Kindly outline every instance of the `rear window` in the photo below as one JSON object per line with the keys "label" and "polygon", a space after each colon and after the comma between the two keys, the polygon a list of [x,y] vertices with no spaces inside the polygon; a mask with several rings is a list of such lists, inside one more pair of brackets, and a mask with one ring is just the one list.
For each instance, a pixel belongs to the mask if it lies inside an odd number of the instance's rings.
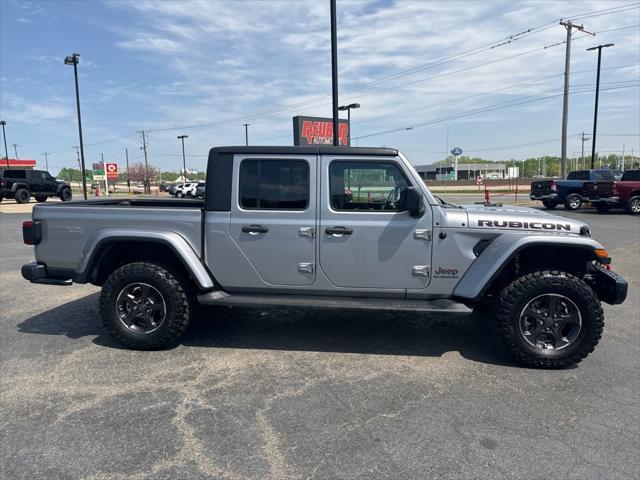
{"label": "rear window", "polygon": [[3,177],[6,178],[21,179],[25,179],[26,177],[26,172],[23,170],[4,170]]}
{"label": "rear window", "polygon": [[239,202],[241,207],[247,209],[294,210],[306,209],[309,202],[309,167],[307,162],[302,160],[252,159],[242,161],[240,168]]}
{"label": "rear window", "polygon": [[629,170],[624,172],[621,179],[623,181],[640,181],[640,170]]}

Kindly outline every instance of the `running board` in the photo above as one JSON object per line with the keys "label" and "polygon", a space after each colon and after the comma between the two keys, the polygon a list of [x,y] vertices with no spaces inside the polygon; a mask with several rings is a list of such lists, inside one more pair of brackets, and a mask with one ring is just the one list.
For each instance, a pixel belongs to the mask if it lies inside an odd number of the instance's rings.
{"label": "running board", "polygon": [[461,303],[449,299],[423,300],[385,299],[342,297],[305,296],[283,295],[229,294],[219,291],[198,295],[198,303],[206,305],[273,308],[282,307],[305,308],[332,309],[365,310],[392,311],[414,311],[438,313],[453,313],[464,314],[471,313],[472,309]]}

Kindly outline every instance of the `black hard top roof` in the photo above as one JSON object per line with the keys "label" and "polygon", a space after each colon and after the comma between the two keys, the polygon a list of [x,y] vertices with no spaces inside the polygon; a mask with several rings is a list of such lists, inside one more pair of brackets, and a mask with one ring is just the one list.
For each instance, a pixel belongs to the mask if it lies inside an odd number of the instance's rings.
{"label": "black hard top roof", "polygon": [[396,149],[388,148],[358,147],[315,145],[313,146],[229,146],[215,147],[210,150],[210,154],[221,153],[244,154],[287,154],[310,155],[324,154],[327,155],[346,155],[381,156],[397,156],[398,152]]}

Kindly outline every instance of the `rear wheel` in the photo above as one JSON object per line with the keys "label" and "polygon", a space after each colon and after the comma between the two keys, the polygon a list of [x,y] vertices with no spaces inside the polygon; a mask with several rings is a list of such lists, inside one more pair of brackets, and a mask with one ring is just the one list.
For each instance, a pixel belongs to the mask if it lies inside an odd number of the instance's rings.
{"label": "rear wheel", "polygon": [[519,278],[503,289],[499,296],[497,306],[497,328],[502,341],[518,361],[532,367],[547,368],[565,368],[580,362],[595,348],[602,334],[604,324],[603,311],[598,297],[586,283],[571,274],[555,271],[543,271],[532,273]]}
{"label": "rear wheel", "polygon": [[181,198],[185,195],[180,191],[176,193],[176,197],[179,198]]}
{"label": "rear wheel", "polygon": [[550,209],[555,209],[558,204],[559,203],[555,200],[543,200],[542,202],[545,208]]}
{"label": "rear wheel", "polygon": [[72,200],[72,192],[70,188],[67,187],[62,189],[59,196],[62,202],[63,201],[68,201]]}
{"label": "rear wheel", "polygon": [[40,195],[36,195],[35,197],[36,201],[40,203],[45,202],[49,198],[46,196]]}
{"label": "rear wheel", "polygon": [[605,202],[597,202],[599,203],[594,203],[593,206],[598,212],[605,213],[609,211],[610,209],[610,204],[609,204]]}
{"label": "rear wheel", "polygon": [[626,206],[626,209],[628,213],[638,215],[636,214],[640,214],[640,196],[634,196],[629,199]]}
{"label": "rear wheel", "polygon": [[100,311],[103,323],[108,332],[120,343],[133,349],[161,349],[175,345],[186,329],[192,316],[193,306],[186,285],[181,282],[176,275],[161,265],[149,262],[136,262],[120,267],[111,274],[103,286],[100,298]]}
{"label": "rear wheel", "polygon": [[574,193],[567,196],[564,203],[566,209],[569,210],[577,210],[581,207],[582,203],[582,199],[581,199],[580,195]]}
{"label": "rear wheel", "polygon": [[18,189],[15,193],[15,199],[17,203],[21,204],[28,203],[30,199],[30,194],[28,190],[24,189]]}

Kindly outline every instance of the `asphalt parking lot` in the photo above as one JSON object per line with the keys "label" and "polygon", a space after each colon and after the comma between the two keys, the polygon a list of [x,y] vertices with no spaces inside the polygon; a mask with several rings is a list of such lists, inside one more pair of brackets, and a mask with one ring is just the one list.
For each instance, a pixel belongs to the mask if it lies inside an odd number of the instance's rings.
{"label": "asphalt parking lot", "polygon": [[26,214],[0,214],[0,405],[1,477],[9,479],[57,478],[212,479],[274,478],[603,479],[640,479],[640,218],[621,213],[599,214],[589,208],[571,214],[559,208],[556,213],[585,220],[612,255],[614,268],[630,282],[629,297],[622,306],[604,306],[607,321],[604,336],[596,351],[577,367],[561,371],[530,370],[513,364],[495,340],[490,318],[472,315],[464,317],[392,314],[202,309],[178,348],[157,353],[122,350],[104,333],[97,314],[98,288],[91,286],[60,287],[29,284],[20,277],[20,266],[32,260],[33,250],[21,243],[20,225]]}

